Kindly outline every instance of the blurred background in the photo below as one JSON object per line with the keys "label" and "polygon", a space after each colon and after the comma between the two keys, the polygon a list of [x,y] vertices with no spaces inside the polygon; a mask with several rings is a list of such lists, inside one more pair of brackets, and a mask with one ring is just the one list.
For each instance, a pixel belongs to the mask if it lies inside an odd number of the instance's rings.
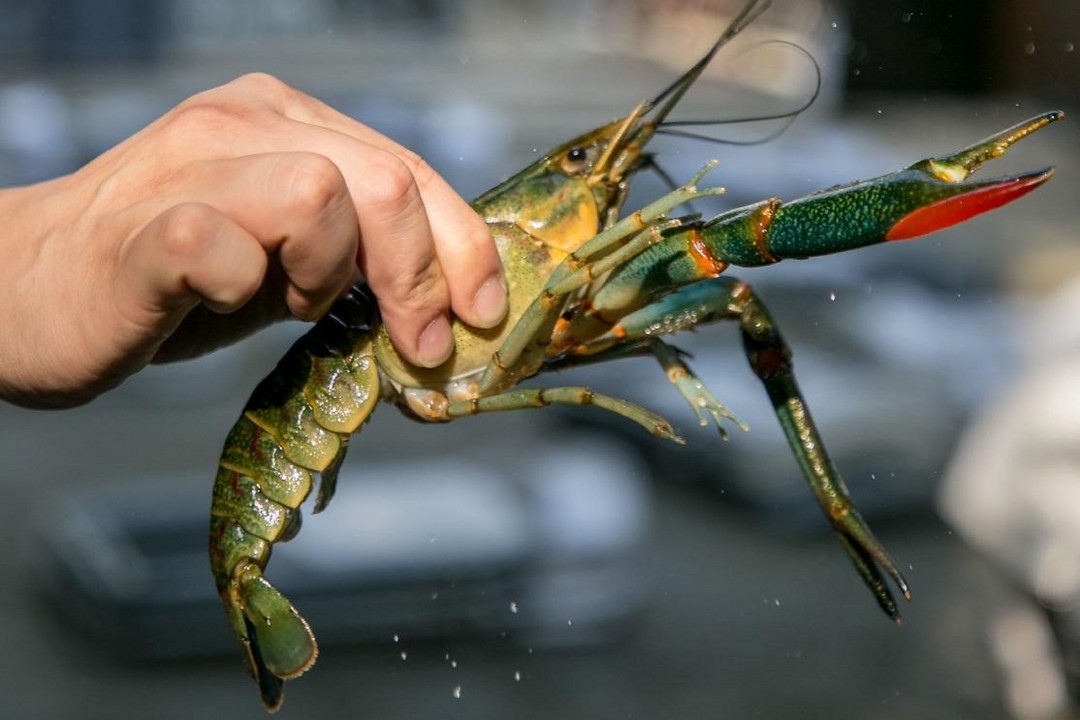
{"label": "blurred background", "polygon": [[[1013,207],[921,241],[742,273],[765,297],[793,346],[801,384],[856,500],[905,572],[915,595],[899,630],[878,612],[811,500],[730,327],[707,328],[679,342],[713,391],[753,427],[722,445],[713,429],[701,429],[653,363],[636,360],[559,375],[558,384],[583,384],[645,404],[672,419],[691,444],[673,448],[587,409],[473,418],[438,427],[416,425],[384,407],[353,443],[334,503],[276,555],[268,573],[310,618],[324,648],[314,672],[288,686],[284,718],[712,718],[717,717],[1072,718],[1080,555],[1080,413],[1078,312],[1080,147],[1074,118],[1022,142],[984,174],[1058,165],[1055,180]],[[268,71],[419,151],[467,197],[477,194],[562,140],[623,113],[660,89],[702,54],[741,3],[724,0],[377,2],[366,0],[0,0],[0,186],[23,184],[70,172],[192,94],[252,70]],[[304,327],[291,322],[200,361],[149,369],[85,408],[52,414],[0,405],[0,564],[0,716],[7,718],[264,718],[221,613],[205,561],[206,510],[220,446],[248,393]],[[726,207],[776,195],[789,198],[959,148],[1046,109],[1076,110],[1080,95],[1080,7],[1070,0],[779,1],[721,56],[685,103],[684,117],[736,118],[799,107],[822,79],[819,100],[776,140],[748,147],[661,138],[660,163],[680,181],[715,156]],[[780,128],[761,122],[720,127],[714,134],[732,141],[765,137]],[[664,192],[659,178],[640,177],[631,206]]]}

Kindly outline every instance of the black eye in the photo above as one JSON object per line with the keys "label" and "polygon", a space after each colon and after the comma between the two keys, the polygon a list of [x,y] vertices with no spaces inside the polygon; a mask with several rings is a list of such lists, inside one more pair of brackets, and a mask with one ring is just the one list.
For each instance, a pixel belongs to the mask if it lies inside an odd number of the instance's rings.
{"label": "black eye", "polygon": [[572,175],[577,175],[588,170],[589,160],[590,154],[589,150],[583,147],[572,147],[562,156],[561,163],[562,172]]}

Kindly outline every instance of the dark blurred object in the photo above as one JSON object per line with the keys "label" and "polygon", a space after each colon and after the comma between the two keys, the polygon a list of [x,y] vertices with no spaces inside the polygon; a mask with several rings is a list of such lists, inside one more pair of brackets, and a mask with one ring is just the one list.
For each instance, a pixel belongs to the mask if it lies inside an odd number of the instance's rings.
{"label": "dark blurred object", "polygon": [[971,94],[987,91],[989,83],[988,65],[994,42],[988,32],[994,3],[984,0],[971,0],[961,3],[944,3],[939,0],[881,0],[877,2],[850,2],[851,43],[846,80],[847,91],[918,92],[949,92],[959,94]]}
{"label": "dark blurred object", "polygon": [[1012,90],[1049,99],[1059,104],[1080,102],[1080,4],[1073,0],[1040,0],[1033,2],[1001,2],[997,4],[993,20],[996,43],[988,68],[995,78],[995,83]]}
{"label": "dark blurred object", "polygon": [[1072,0],[1042,0],[1021,3],[1002,0],[972,0],[968,2],[937,2],[933,0],[882,0],[878,2],[849,2],[851,37],[845,81],[849,92],[949,93],[967,95],[991,92],[1010,92],[1053,99],[1060,105],[1080,99],[1080,85],[1075,81],[1080,74],[1080,5]]}
{"label": "dark blurred object", "polygon": [[108,61],[147,62],[156,59],[167,30],[168,12],[164,0],[43,0],[37,7],[36,19],[37,35],[40,39],[38,51],[42,60],[50,64],[73,64]]}

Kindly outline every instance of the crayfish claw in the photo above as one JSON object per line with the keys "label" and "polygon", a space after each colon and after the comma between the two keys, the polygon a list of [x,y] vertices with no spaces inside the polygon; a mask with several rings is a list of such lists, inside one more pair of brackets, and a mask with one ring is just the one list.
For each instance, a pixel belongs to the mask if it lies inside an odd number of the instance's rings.
{"label": "crayfish claw", "polygon": [[903,624],[897,603],[887,583],[883,570],[892,578],[906,601],[910,601],[912,597],[906,581],[889,554],[873,535],[857,510],[850,508],[841,518],[834,521],[834,528],[840,541],[854,564],[860,577],[873,594],[882,610],[898,625]]}
{"label": "crayfish claw", "polygon": [[1031,134],[1064,117],[1063,111],[1049,111],[1006,129],[960,151],[924,161],[931,174],[946,182],[961,182],[984,164],[1003,155],[1009,147]]}

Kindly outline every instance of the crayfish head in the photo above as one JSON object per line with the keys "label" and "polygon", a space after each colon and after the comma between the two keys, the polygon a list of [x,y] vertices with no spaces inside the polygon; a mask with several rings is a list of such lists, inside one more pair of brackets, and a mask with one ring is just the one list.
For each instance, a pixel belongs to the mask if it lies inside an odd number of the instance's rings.
{"label": "crayfish head", "polygon": [[630,175],[637,170],[642,147],[635,141],[637,120],[643,106],[639,106],[631,115],[585,133],[557,147],[527,168],[476,199],[472,205],[489,224],[513,223],[547,245],[571,252],[597,233],[612,218],[617,217],[628,192]]}
{"label": "crayfish head", "polygon": [[769,6],[769,0],[749,0],[699,61],[653,98],[636,105],[629,114],[581,135],[557,147],[534,163],[477,198],[472,205],[490,224],[514,224],[545,244],[572,252],[603,228],[615,222],[627,198],[633,174],[651,164],[646,148],[685,94],[696,81],[720,48],[737,35]]}

